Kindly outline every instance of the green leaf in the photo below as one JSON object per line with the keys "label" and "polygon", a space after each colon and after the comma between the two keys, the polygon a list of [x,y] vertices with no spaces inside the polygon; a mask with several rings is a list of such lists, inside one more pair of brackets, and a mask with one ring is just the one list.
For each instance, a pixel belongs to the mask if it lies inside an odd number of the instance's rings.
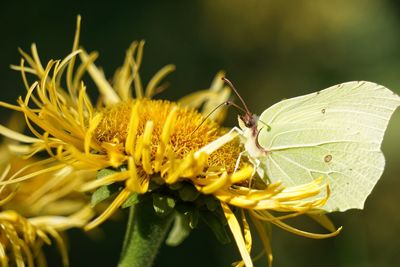
{"label": "green leaf", "polygon": [[200,215],[204,222],[210,227],[217,239],[220,243],[225,244],[230,243],[230,238],[227,232],[225,227],[226,223],[224,222],[213,213],[215,212],[205,211],[201,211]]}
{"label": "green leaf", "polygon": [[200,194],[200,192],[192,185],[188,183],[187,183],[183,185],[183,186],[179,191],[179,195],[182,200],[185,201],[189,201],[191,202],[197,199],[197,198]]}
{"label": "green leaf", "polygon": [[160,217],[164,217],[170,214],[175,206],[175,200],[171,197],[159,194],[152,194],[153,200],[153,207],[155,211]]}
{"label": "green leaf", "polygon": [[174,219],[174,223],[166,241],[166,244],[170,246],[177,246],[181,244],[189,235],[192,229],[189,225],[189,223],[188,218],[183,215],[177,212]]}
{"label": "green leaf", "polygon": [[136,193],[132,193],[122,205],[122,208],[126,208],[134,205],[140,202],[139,196],[140,195]]}

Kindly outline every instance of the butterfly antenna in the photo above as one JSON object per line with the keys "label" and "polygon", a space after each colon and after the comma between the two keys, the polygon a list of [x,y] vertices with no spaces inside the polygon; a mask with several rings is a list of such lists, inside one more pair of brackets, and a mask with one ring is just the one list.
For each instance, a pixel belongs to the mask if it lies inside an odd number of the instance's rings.
{"label": "butterfly antenna", "polygon": [[233,107],[237,108],[243,112],[245,112],[247,111],[233,102],[231,101],[226,101],[224,102],[223,102],[214,108],[202,121],[195,129],[191,134],[191,135],[198,130],[211,115],[218,109],[222,106],[224,105],[229,106],[235,106]]}
{"label": "butterfly antenna", "polygon": [[239,99],[243,105],[244,109],[242,107],[241,110],[242,110],[246,113],[248,114],[252,114],[251,113],[248,108],[245,102],[239,93],[230,80],[229,81],[226,77],[222,77],[222,80],[232,89]]}

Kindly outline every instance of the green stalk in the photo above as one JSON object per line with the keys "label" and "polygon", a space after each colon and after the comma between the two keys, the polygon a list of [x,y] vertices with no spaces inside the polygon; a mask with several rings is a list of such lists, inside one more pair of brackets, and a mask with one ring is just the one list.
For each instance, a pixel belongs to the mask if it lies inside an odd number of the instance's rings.
{"label": "green stalk", "polygon": [[170,215],[164,217],[160,217],[155,213],[151,199],[146,199],[130,207],[129,216],[122,253],[118,267],[148,267],[152,266],[161,244],[164,239],[168,229],[174,216]]}

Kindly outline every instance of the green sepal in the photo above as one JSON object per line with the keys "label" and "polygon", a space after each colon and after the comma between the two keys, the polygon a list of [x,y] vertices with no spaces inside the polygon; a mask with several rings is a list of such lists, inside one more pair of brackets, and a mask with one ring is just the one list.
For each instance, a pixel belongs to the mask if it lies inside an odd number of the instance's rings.
{"label": "green sepal", "polygon": [[177,182],[169,185],[169,189],[174,190],[181,190],[179,189],[183,188],[184,184],[183,182]]}
{"label": "green sepal", "polygon": [[117,171],[112,169],[104,168],[106,169],[102,169],[97,172],[96,179],[100,179],[110,175],[114,174],[119,171]]}
{"label": "green sepal", "polygon": [[[112,195],[117,192],[121,189],[121,186],[117,184],[112,184],[110,185],[105,185],[100,187],[94,191],[91,197],[91,206],[93,207],[97,205],[99,203],[108,198]],[[97,172],[97,174],[96,179],[100,179],[116,173],[117,171],[110,169],[102,169]]]}
{"label": "green sepal", "polygon": [[175,200],[171,197],[159,194],[154,194],[156,193],[152,194],[153,200],[153,207],[157,215],[161,217],[164,217],[170,214],[173,210],[175,206]]}
{"label": "green sepal", "polygon": [[181,244],[189,235],[192,229],[190,226],[190,221],[189,223],[188,217],[184,216],[184,215],[177,212],[174,217],[174,222],[172,227],[166,240],[166,244],[170,246],[177,246]]}
{"label": "green sepal", "polygon": [[210,195],[205,195],[204,198],[204,202],[208,210],[213,211],[215,211],[220,205],[219,201],[214,197]]}
{"label": "green sepal", "polygon": [[108,198],[116,193],[121,190],[122,187],[121,186],[116,184],[111,184],[113,185],[108,185],[99,187],[92,195],[91,198],[91,206],[94,207],[99,203]]}
{"label": "green sepal", "polygon": [[227,222],[222,220],[215,213],[207,210],[200,213],[200,216],[203,220],[211,229],[219,242],[223,244],[226,244],[231,242],[228,232],[226,230],[226,226]]}
{"label": "green sepal", "polygon": [[176,209],[185,219],[186,222],[187,220],[188,226],[192,229],[193,229],[197,226],[199,218],[199,212],[198,208],[194,207],[193,205],[187,204],[181,204],[177,206]]}
{"label": "green sepal", "polygon": [[121,207],[123,208],[127,208],[131,206],[135,205],[140,202],[140,195],[136,193],[131,193],[131,194],[127,199],[122,205]]}
{"label": "green sepal", "polygon": [[[228,225],[228,223],[225,216],[224,212],[220,204],[221,203],[218,203],[216,208],[213,212],[214,214],[224,226]],[[233,208],[234,213],[236,211],[234,207]]]}
{"label": "green sepal", "polygon": [[193,209],[193,211],[187,214],[187,215],[189,219],[189,226],[193,229],[197,226],[199,218],[199,210],[197,209]]}
{"label": "green sepal", "polygon": [[185,183],[182,188],[178,191],[179,193],[179,197],[184,201],[186,201],[191,202],[196,200],[200,194],[200,193],[192,184],[186,183]]}
{"label": "green sepal", "polygon": [[148,192],[149,191],[154,191],[160,188],[161,186],[164,182],[164,181],[161,177],[157,176],[153,176],[150,181],[149,184]]}

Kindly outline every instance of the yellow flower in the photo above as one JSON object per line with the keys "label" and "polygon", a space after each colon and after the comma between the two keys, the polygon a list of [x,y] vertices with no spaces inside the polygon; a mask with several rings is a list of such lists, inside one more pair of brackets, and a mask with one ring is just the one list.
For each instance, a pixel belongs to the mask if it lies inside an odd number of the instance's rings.
{"label": "yellow flower", "polygon": [[85,209],[69,217],[59,216],[40,216],[27,219],[13,210],[6,210],[0,211],[0,260],[1,266],[25,266],[26,263],[29,266],[34,266],[35,261],[40,266],[46,266],[42,248],[44,244],[51,245],[51,238],[55,240],[62,257],[63,266],[68,266],[68,253],[60,232],[73,227],[82,227],[87,221],[91,214],[90,210]]}
{"label": "yellow flower", "polygon": [[[171,65],[161,68],[144,88],[139,73],[143,52],[143,42],[134,42],[128,50],[123,66],[117,70],[111,83],[94,63],[97,53],[88,54],[82,49],[78,49],[80,21],[78,17],[78,25],[72,52],[64,60],[51,60],[45,67],[41,64],[36,47],[32,44],[32,55],[22,52],[23,58],[20,65],[12,67],[20,71],[27,90],[26,96],[18,98],[18,106],[4,103],[0,105],[24,113],[27,125],[34,137],[23,135],[1,126],[0,133],[26,145],[13,146],[14,151],[29,157],[45,150],[49,156],[34,166],[42,168],[22,173],[0,183],[2,185],[22,182],[42,174],[70,168],[91,173],[108,169],[114,172],[96,179],[95,175],[86,178],[84,182],[74,186],[81,192],[92,192],[104,186],[117,184],[122,187],[112,202],[102,214],[85,226],[86,231],[92,229],[107,219],[134,194],[144,194],[152,191],[151,184],[173,186],[182,181],[192,184],[202,195],[210,195],[218,199],[239,249],[243,260],[239,265],[253,266],[250,255],[252,239],[247,221],[250,217],[262,239],[270,263],[272,258],[268,235],[264,226],[265,221],[269,222],[297,234],[318,238],[328,237],[337,234],[327,218],[322,215],[317,219],[333,233],[324,235],[303,232],[281,222],[286,218],[316,210],[324,204],[329,194],[327,186],[319,179],[309,184],[286,188],[279,184],[265,184],[257,177],[253,165],[245,160],[236,166],[236,162],[242,149],[238,138],[220,147],[217,142],[228,131],[219,125],[224,116],[224,109],[218,110],[206,118],[216,105],[229,99],[229,89],[221,82],[222,73],[217,75],[210,89],[198,92],[176,102],[150,99],[165,87],[160,81],[175,68]],[[98,88],[100,97],[94,106],[88,95],[82,78],[87,71]],[[27,73],[36,76],[36,80],[29,85]],[[273,211],[290,213],[279,217],[272,215]],[[240,210],[241,223],[239,223],[233,208]],[[324,189],[328,192],[324,198],[317,197]],[[81,63],[74,68],[79,56]],[[203,107],[201,113],[195,109]]]}
{"label": "yellow flower", "polygon": [[[10,151],[16,143],[6,139],[0,146],[0,168],[2,174],[0,180],[3,184],[0,188],[0,258],[1,266],[33,266],[35,262],[39,266],[46,266],[46,261],[42,249],[44,244],[50,245],[53,238],[61,253],[63,266],[68,266],[67,250],[62,235],[62,231],[75,227],[83,227],[93,216],[93,212],[87,204],[86,197],[81,193],[75,191],[76,186],[84,182],[85,173],[73,171],[71,167],[55,172],[42,175],[37,167],[38,159],[34,157],[25,160],[14,155]],[[13,178],[26,171],[30,172],[34,171],[38,172],[36,178],[17,183],[9,183]],[[14,114],[6,127],[22,131],[20,117]]]}
{"label": "yellow flower", "polygon": [[[53,238],[61,253],[63,266],[68,266],[68,257],[67,250],[61,232],[74,227],[83,227],[93,215],[93,211],[85,203],[83,196],[78,193],[72,193],[72,184],[79,182],[79,178],[67,183],[71,179],[70,173],[58,172],[50,175],[39,175],[34,179],[15,184],[4,183],[0,190],[0,266],[34,266],[34,262],[39,266],[46,266],[46,261],[42,249],[44,244],[50,245]],[[2,154],[0,158],[3,171],[0,182],[10,181],[12,174],[24,169],[25,160],[12,156],[3,143],[1,150]],[[34,160],[30,159],[30,166],[34,166]],[[12,162],[6,167],[5,162]]]}

